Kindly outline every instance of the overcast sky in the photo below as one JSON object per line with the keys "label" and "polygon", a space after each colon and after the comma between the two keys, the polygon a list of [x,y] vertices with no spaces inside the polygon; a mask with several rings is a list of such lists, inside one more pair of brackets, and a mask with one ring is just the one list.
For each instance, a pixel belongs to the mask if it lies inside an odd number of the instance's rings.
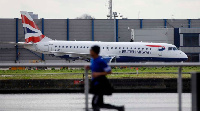
{"label": "overcast sky", "polygon": [[[1,7],[0,8],[0,18],[16,18],[16,17],[20,18],[20,11],[26,11],[33,12],[37,14],[39,14],[39,18],[65,19],[68,18],[73,19],[86,13],[91,15],[95,17],[97,19],[107,19],[106,15],[108,14],[108,0],[0,0]],[[195,19],[200,18],[200,0],[113,0],[113,11],[119,12],[120,13],[125,17],[129,18],[130,19],[138,19],[138,13],[140,19],[169,19],[173,18],[178,19]],[[174,15],[173,17],[171,16]]]}

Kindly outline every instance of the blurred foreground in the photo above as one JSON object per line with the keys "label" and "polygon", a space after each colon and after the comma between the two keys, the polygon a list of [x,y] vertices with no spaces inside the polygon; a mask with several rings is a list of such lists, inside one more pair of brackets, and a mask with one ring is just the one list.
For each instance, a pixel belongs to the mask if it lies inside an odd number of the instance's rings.
{"label": "blurred foreground", "polygon": [[[80,111],[84,110],[85,105],[85,101],[84,94],[80,93],[64,93],[60,94],[0,94],[0,110],[57,110]],[[176,93],[114,93],[112,97],[106,96],[105,98],[105,102],[108,103],[112,103],[116,105],[125,105],[125,110],[132,111],[173,111],[178,110],[178,94]],[[191,110],[191,94],[189,93],[183,93],[183,97],[182,98],[183,104],[182,106],[183,110]],[[92,95],[89,95],[89,103],[91,103],[91,101]],[[91,108],[91,105],[89,105],[89,108]]]}

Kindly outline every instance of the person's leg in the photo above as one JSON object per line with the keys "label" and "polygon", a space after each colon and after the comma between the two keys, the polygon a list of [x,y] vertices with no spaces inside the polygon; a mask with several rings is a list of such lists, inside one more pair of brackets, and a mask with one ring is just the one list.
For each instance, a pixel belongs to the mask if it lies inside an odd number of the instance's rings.
{"label": "person's leg", "polygon": [[103,99],[103,95],[99,96],[99,102],[100,106],[99,104],[100,108],[114,109],[121,111],[124,111],[124,106],[117,106],[109,104],[105,104]]}
{"label": "person's leg", "polygon": [[94,95],[92,101],[92,107],[94,111],[99,111],[100,110],[99,103],[99,95]]}

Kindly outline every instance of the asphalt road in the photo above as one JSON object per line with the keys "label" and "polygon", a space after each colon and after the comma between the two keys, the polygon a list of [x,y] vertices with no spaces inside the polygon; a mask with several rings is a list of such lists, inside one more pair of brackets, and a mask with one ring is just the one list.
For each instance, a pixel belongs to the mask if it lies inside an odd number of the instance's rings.
{"label": "asphalt road", "polygon": [[[20,110],[24,111],[29,110],[30,111],[37,110],[46,110],[71,111],[80,111],[84,110],[85,105],[83,104],[85,103],[84,98],[84,94],[80,93],[62,93],[58,94],[0,94],[0,110],[15,110],[19,111]],[[160,111],[171,111],[178,110],[178,94],[176,93],[116,93],[112,95],[114,96],[105,96],[105,103],[111,103],[117,105],[125,105],[125,109],[129,111]],[[191,94],[189,93],[184,93],[182,98],[183,100],[183,110],[191,110]],[[89,102],[91,102],[92,95],[89,95]],[[91,105],[88,106],[91,108]],[[101,110],[105,110],[107,109],[103,109]]]}

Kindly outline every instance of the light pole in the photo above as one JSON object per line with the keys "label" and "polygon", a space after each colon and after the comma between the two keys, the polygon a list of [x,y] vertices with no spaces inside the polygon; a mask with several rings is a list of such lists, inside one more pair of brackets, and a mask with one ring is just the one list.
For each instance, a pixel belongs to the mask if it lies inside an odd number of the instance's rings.
{"label": "light pole", "polygon": [[[113,12],[114,22],[114,42],[116,42],[116,37],[117,39],[116,34],[116,17],[118,17],[118,13],[117,12]],[[120,12],[119,15],[123,20],[123,15],[120,15]]]}

